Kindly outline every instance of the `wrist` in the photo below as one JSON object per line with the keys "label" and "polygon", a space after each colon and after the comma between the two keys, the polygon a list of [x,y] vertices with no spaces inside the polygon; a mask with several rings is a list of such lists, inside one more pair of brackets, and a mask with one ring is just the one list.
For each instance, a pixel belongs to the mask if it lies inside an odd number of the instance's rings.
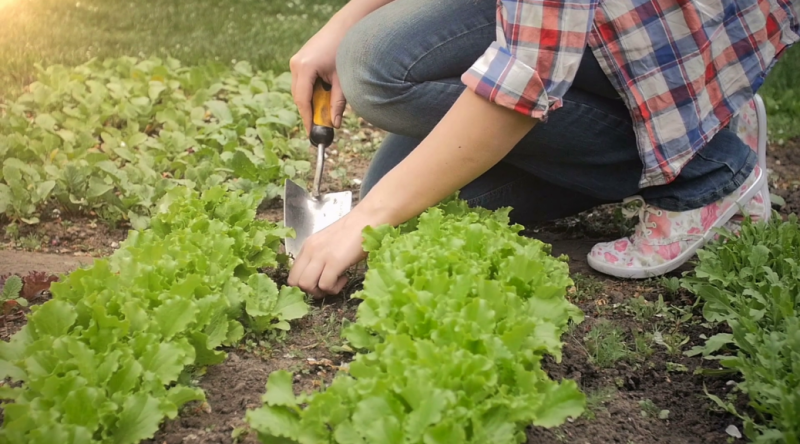
{"label": "wrist", "polygon": [[350,213],[350,216],[353,222],[364,227],[368,226],[375,227],[387,224],[394,226],[401,224],[406,221],[400,220],[396,206],[389,204],[387,200],[382,198],[373,191],[369,194],[354,207]]}

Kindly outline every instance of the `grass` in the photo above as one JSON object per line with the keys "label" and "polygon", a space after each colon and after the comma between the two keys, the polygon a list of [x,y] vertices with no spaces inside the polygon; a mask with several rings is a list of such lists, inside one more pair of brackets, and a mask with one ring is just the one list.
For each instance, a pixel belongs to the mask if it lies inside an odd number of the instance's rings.
{"label": "grass", "polygon": [[[221,2],[210,0],[142,0],[136,1],[104,0],[0,0],[0,99],[17,96],[36,74],[34,63],[76,65],[94,58],[117,57],[123,55],[172,56],[189,65],[212,60],[227,62],[234,60],[247,60],[260,70],[288,71],[288,59],[348,0],[232,0]],[[771,139],[779,145],[786,140],[800,136],[800,60],[800,50],[791,47],[777,64],[761,90],[768,107]]]}
{"label": "grass", "polygon": [[17,95],[35,76],[34,63],[76,65],[94,58],[118,57],[123,55],[172,56],[187,64],[216,60],[227,63],[232,60],[247,60],[261,70],[287,71],[290,56],[334,14],[347,0],[230,0],[222,2],[210,0],[141,0],[137,1],[105,0],[0,0],[0,98]]}
{"label": "grass", "polygon": [[800,49],[793,47],[784,54],[768,76],[766,81],[759,93],[764,97],[768,113],[769,129],[771,141],[780,146],[787,140],[800,137],[800,75]]}

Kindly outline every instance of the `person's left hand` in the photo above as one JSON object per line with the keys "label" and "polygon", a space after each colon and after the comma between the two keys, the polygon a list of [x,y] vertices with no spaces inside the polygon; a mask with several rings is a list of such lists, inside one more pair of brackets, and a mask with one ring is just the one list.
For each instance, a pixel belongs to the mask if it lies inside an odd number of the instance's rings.
{"label": "person's left hand", "polygon": [[321,298],[328,294],[338,294],[347,283],[348,279],[343,274],[351,266],[364,259],[366,255],[362,247],[362,231],[369,223],[355,210],[319,232],[306,239],[291,269],[288,279],[288,284],[299,288],[317,298]]}

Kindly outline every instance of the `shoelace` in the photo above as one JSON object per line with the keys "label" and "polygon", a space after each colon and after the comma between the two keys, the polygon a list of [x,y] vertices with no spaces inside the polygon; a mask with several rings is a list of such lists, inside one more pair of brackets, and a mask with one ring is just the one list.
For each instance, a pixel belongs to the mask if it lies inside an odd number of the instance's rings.
{"label": "shoelace", "polygon": [[648,213],[659,217],[663,215],[663,210],[647,205],[643,198],[640,196],[630,196],[632,197],[625,198],[622,203],[622,213],[627,218],[639,217],[639,224],[644,228],[640,230],[648,236],[652,234],[651,228],[656,228],[658,223],[649,221]]}

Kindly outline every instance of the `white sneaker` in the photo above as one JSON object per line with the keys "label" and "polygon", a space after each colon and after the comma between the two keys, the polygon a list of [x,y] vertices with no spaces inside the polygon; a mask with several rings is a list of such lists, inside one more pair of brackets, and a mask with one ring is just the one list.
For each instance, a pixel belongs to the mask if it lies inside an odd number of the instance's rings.
{"label": "white sneaker", "polygon": [[725,197],[702,208],[683,212],[667,211],[645,203],[641,197],[637,196],[625,200],[625,204],[638,206],[632,212],[630,208],[623,209],[627,216],[631,217],[638,213],[639,221],[632,236],[609,242],[596,244],[588,255],[587,259],[590,266],[597,271],[610,275],[623,278],[644,279],[662,275],[674,270],[690,259],[696,251],[717,235],[714,229],[722,226],[730,220],[745,204],[755,200],[755,196],[764,189],[766,181],[766,172],[757,164],[750,176],[737,190]]}
{"label": "white sneaker", "polygon": [[[757,154],[759,167],[767,174],[766,156],[767,140],[767,116],[765,106],[760,96],[756,94],[732,119],[729,127]],[[733,232],[738,232],[745,217],[749,215],[753,222],[769,220],[772,213],[769,186],[769,181],[765,180],[762,189],[754,196],[752,200],[743,205],[742,209],[723,226]]]}

